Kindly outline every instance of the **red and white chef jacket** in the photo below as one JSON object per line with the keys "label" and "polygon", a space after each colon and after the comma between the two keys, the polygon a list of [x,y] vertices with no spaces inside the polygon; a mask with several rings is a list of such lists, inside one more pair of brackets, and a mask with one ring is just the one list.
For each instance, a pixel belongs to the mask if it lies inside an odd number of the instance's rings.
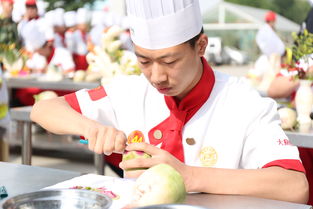
{"label": "red and white chef jacket", "polygon": [[65,42],[65,34],[58,33],[54,33],[54,47],[58,48],[59,47],[67,48]]}
{"label": "red and white chef jacket", "polygon": [[[272,99],[260,97],[258,93],[241,79],[216,72],[212,73],[212,69],[203,58],[202,60],[204,68],[202,78],[186,97],[201,94],[208,89],[207,87],[212,81],[203,78],[206,73],[211,72],[215,81],[213,88],[208,98],[182,128],[181,133],[181,143],[177,141],[177,150],[182,143],[183,153],[183,161],[188,165],[195,166],[238,169],[254,169],[272,166],[279,166],[304,172],[297,148],[291,144],[281,128],[276,104]],[[127,135],[136,130],[142,131],[147,142],[160,147],[169,140],[166,134],[168,127],[178,127],[180,122],[176,120],[167,120],[172,114],[165,100],[165,96],[161,94],[142,76],[128,76],[116,78],[110,83],[96,89],[88,90],[84,89],[65,96],[66,101],[77,111],[84,115],[105,125],[113,126],[122,131]],[[176,147],[172,147],[172,154],[176,156]],[[197,96],[190,101],[197,103]]]}
{"label": "red and white chef jacket", "polygon": [[57,66],[61,69],[63,73],[66,73],[74,71],[75,67],[75,65],[71,54],[67,49],[60,47],[56,47],[58,48],[54,48],[48,58],[45,57],[37,53],[34,53],[32,57],[28,60],[27,61],[27,66],[32,69],[39,70],[43,69],[49,65],[53,65]]}
{"label": "red and white chef jacket", "polygon": [[73,54],[74,62],[75,62],[76,70],[87,70],[88,66],[88,62],[87,61],[86,56],[88,52],[87,41],[88,34],[80,30],[76,30],[73,34],[74,42],[75,42],[75,46]]}

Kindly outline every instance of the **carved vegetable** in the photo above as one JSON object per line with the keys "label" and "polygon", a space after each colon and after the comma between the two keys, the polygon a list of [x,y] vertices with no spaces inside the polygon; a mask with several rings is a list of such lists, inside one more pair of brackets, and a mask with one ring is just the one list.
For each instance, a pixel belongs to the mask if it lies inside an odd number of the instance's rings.
{"label": "carved vegetable", "polygon": [[135,185],[133,201],[129,206],[132,207],[140,207],[149,205],[162,204],[167,204],[180,203],[185,200],[186,192],[185,186],[183,178],[178,171],[177,172],[174,168],[167,164],[159,164],[148,169],[141,175],[137,178]]}

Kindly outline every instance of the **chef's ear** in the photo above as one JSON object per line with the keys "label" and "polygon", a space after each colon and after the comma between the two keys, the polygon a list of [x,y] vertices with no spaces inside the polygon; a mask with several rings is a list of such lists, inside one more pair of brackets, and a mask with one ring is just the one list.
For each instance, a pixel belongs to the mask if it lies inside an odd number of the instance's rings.
{"label": "chef's ear", "polygon": [[208,38],[206,34],[202,33],[196,43],[197,48],[199,56],[204,56],[206,48],[208,44]]}

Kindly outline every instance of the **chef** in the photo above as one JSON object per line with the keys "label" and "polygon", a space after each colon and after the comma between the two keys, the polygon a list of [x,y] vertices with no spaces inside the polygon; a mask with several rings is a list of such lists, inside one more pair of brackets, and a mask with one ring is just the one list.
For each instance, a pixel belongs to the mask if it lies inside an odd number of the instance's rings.
{"label": "chef", "polygon": [[[148,159],[134,159],[120,163],[120,167],[125,170],[125,177],[137,177],[143,172],[133,168],[147,168],[160,163],[168,163],[182,174],[188,192],[203,192],[217,194],[225,194],[248,195],[301,203],[306,203],[308,195],[308,186],[297,148],[290,143],[280,126],[275,102],[268,98],[261,98],[258,93],[241,80],[218,72],[214,72],[203,57],[209,39],[202,31],[202,19],[198,0],[174,0],[170,1],[154,0],[139,1],[126,0],[131,34],[139,65],[143,72],[143,76],[118,77],[109,84],[90,90],[85,89],[59,98],[43,101],[35,104],[31,113],[31,119],[50,131],[59,134],[74,134],[82,136],[89,141],[88,148],[94,152],[109,155],[113,152],[122,153],[125,149],[143,151],[153,156]],[[126,136],[135,130],[142,131],[146,143],[133,143],[126,146]]]}
{"label": "chef", "polygon": [[265,15],[264,19],[266,23],[261,27],[257,33],[256,38],[256,42],[262,53],[268,57],[273,54],[277,54],[281,56],[285,53],[285,45],[277,34],[275,29],[276,19],[276,15],[277,14],[272,11],[268,11]]}
{"label": "chef", "polygon": [[[40,29],[37,22],[30,22],[23,32],[23,38],[24,36],[26,50],[32,53],[32,58],[27,61],[28,67],[36,71],[44,72],[48,65],[54,65],[61,69],[62,74],[67,74],[73,72],[75,67],[72,57],[70,53],[67,49],[60,47],[55,47],[47,44],[48,39],[45,33],[44,33]],[[39,57],[43,57],[45,61],[39,61],[40,59]],[[38,60],[32,60],[37,58],[38,56]]]}
{"label": "chef", "polygon": [[[26,66],[31,69],[33,73],[41,73],[43,74],[47,72],[47,70],[55,70],[55,73],[49,73],[50,78],[51,77],[55,76],[59,77],[63,75],[68,76],[74,73],[75,65],[71,53],[67,49],[60,47],[54,47],[48,44],[48,40],[43,31],[41,32],[37,22],[33,21],[33,22],[28,23],[27,27],[23,30],[22,34],[25,42],[25,47],[27,51],[31,53],[31,57],[26,61]],[[36,88],[26,88],[24,89],[18,89],[15,95],[19,101],[23,105],[33,105],[34,101],[33,95],[40,93],[43,90]],[[63,95],[65,95],[61,92],[57,92]],[[49,79],[53,80],[56,78],[51,78]]]}
{"label": "chef", "polygon": [[74,33],[76,30],[76,12],[74,11],[68,11],[64,13],[64,21],[66,28],[65,36],[64,41],[65,39],[65,45],[67,48],[72,54],[72,56],[75,52],[76,47]]}
{"label": "chef", "polygon": [[52,22],[54,30],[54,46],[57,47],[61,47],[66,48],[65,39],[65,33],[66,29],[64,21],[64,9],[60,8],[58,8],[53,11],[53,22]]}
{"label": "chef", "polygon": [[36,20],[40,19],[40,18],[39,14],[36,0],[26,0],[25,3],[25,14],[22,20],[19,22],[18,27],[18,31],[20,35],[26,26],[27,28],[27,24],[32,21],[36,21]]}
{"label": "chef", "polygon": [[87,41],[89,34],[89,25],[91,17],[90,16],[90,11],[84,8],[80,8],[77,10],[76,21],[77,25],[76,28],[77,28],[75,32],[74,31],[75,49],[73,55],[74,60],[76,68],[76,70],[87,70],[88,66],[87,59],[86,61],[86,56],[88,52]]}

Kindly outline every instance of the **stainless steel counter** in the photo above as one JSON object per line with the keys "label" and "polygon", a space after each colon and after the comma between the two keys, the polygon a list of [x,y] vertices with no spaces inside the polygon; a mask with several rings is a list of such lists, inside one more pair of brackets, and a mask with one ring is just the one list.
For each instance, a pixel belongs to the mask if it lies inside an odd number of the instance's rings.
{"label": "stainless steel counter", "polygon": [[[31,130],[32,122],[30,119],[30,114],[32,106],[24,106],[26,107],[21,107],[11,108],[10,111],[11,119],[15,121],[17,121],[17,128],[21,135],[22,141],[22,163],[27,165],[31,165],[32,151],[32,135]],[[99,174],[104,175],[104,167],[105,165],[104,154],[100,154],[94,153],[94,163],[96,168],[97,174]]]}
{"label": "stainless steel counter", "polygon": [[295,131],[296,132],[286,131],[285,132],[289,139],[292,144],[297,146],[300,147],[313,148],[313,133],[312,131],[308,133],[303,133]]}
{"label": "stainless steel counter", "polygon": [[[10,197],[24,193],[36,191],[40,189],[80,175],[80,173],[47,168],[36,167],[32,166],[13,164],[0,162],[0,186],[6,186],[9,196]],[[280,201],[250,197],[245,196],[223,195],[199,194],[189,194],[184,204],[198,205],[214,209],[285,209],[311,209],[311,206]],[[5,200],[4,198],[0,204],[0,206]]]}
{"label": "stainless steel counter", "polygon": [[24,193],[36,191],[43,188],[57,183],[63,181],[82,175],[80,173],[76,172],[67,171],[48,168],[39,167],[8,163],[0,162],[0,186],[5,186],[7,190],[9,197]]}
{"label": "stainless steel counter", "polygon": [[98,82],[73,82],[73,81],[69,79],[65,79],[60,81],[38,81],[37,79],[31,78],[33,79],[13,78],[7,78],[6,80],[7,88],[11,89],[14,88],[18,88],[35,87],[43,89],[64,90],[79,90],[84,88],[89,89],[95,88],[101,84]]}
{"label": "stainless steel counter", "polygon": [[308,205],[291,203],[287,202],[259,198],[243,196],[229,195],[223,195],[201,194],[189,194],[187,196],[186,203],[192,205],[197,205],[206,207],[212,209],[312,209],[312,207]]}

